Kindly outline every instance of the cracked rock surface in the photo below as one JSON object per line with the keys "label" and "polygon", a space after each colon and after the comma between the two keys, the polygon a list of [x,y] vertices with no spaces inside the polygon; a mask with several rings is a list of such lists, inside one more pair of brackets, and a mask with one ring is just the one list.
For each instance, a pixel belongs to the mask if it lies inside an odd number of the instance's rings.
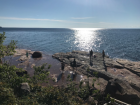
{"label": "cracked rock surface", "polygon": [[[110,94],[118,99],[129,103],[133,105],[137,105],[140,104],[140,62],[135,62],[122,59],[114,59],[110,58],[107,56],[106,55],[103,61],[102,53],[97,52],[93,52],[93,55],[96,55],[96,57],[92,56],[90,62],[89,54],[88,52],[82,51],[71,51],[73,52],[63,53],[57,53],[53,55],[52,56],[52,57],[57,59],[61,62],[65,63],[66,65],[66,67],[64,68],[72,67],[71,63],[72,63],[74,59],[74,57],[77,63],[77,70],[74,71],[85,76],[86,76],[88,73],[90,77],[89,82],[91,86],[92,82],[92,79],[95,78],[93,72],[98,72],[98,76],[100,79],[100,83],[103,88],[104,86],[104,90],[102,87],[102,91],[110,93]],[[88,67],[90,71],[88,72],[87,73],[87,69]],[[96,87],[98,88],[97,85]],[[113,89],[113,93],[112,91]]]}

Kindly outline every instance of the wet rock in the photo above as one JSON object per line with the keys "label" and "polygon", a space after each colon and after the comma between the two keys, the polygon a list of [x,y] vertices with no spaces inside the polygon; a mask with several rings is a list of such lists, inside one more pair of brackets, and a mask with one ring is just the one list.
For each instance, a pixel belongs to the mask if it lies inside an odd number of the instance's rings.
{"label": "wet rock", "polygon": [[27,55],[22,55],[18,60],[19,61],[25,61],[29,59],[29,58],[25,56]]}
{"label": "wet rock", "polygon": [[37,51],[33,53],[32,56],[34,58],[38,58],[42,57],[42,53],[38,51]]}

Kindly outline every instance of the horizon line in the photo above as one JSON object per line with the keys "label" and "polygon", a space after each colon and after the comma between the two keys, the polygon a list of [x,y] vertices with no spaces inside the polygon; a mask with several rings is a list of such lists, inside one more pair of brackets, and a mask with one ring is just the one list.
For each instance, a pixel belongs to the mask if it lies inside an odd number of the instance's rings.
{"label": "horizon line", "polygon": [[[0,28],[54,28],[54,27],[2,27],[1,25]],[[132,28],[132,27],[131,28],[100,28],[100,29],[140,29],[140,28]],[[76,29],[76,28],[65,27],[65,28],[69,28],[69,29]],[[87,28],[87,29],[93,29],[93,28]],[[59,27],[59,28],[64,28],[64,27]],[[58,27],[56,27],[57,29]],[[79,29],[77,28],[77,29]],[[84,29],[86,29],[84,28]],[[98,27],[99,28],[99,27]],[[82,29],[82,28],[81,28]]]}

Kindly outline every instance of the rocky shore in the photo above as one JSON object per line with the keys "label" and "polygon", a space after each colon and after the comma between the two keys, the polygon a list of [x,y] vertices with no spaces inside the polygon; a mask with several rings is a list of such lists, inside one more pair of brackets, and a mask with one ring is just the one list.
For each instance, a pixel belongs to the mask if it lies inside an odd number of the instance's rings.
{"label": "rocky shore", "polygon": [[[117,99],[130,104],[135,105],[139,105],[140,103],[140,62],[135,62],[122,59],[113,59],[108,57],[110,56],[105,56],[104,60],[101,53],[97,52],[93,52],[93,55],[96,55],[91,57],[91,62],[89,56],[89,52],[81,51],[75,51],[64,53],[57,53],[52,55],[52,57],[48,56],[42,54],[41,57],[37,58],[32,58],[33,51],[24,49],[16,49],[16,53],[14,55],[11,60],[12,65],[16,65],[17,67],[22,68],[27,71],[27,73],[31,75],[32,76],[34,72],[33,67],[34,66],[38,66],[44,63],[47,63],[52,65],[50,72],[51,71],[50,77],[51,76],[54,80],[55,78],[55,84],[53,81],[50,83],[56,86],[63,84],[66,86],[66,80],[64,84],[64,80],[67,78],[68,72],[76,72],[77,75],[70,75],[73,77],[73,81],[76,81],[77,84],[79,84],[80,80],[84,82],[86,83],[88,81],[87,77],[87,73],[89,75],[89,86],[92,87],[93,81],[96,78],[97,80],[94,84],[95,88],[100,90],[102,92],[111,94],[111,96]],[[66,73],[61,73],[61,62],[65,64],[64,71]],[[75,57],[76,63],[76,68],[73,69],[72,64]],[[98,72],[98,79],[94,76],[94,72]],[[10,58],[5,56],[5,60],[9,60]],[[26,52],[28,52],[28,57],[26,56]],[[79,80],[76,80],[78,74]],[[87,72],[87,68],[89,68],[89,71]],[[21,75],[23,74],[18,74]]]}
{"label": "rocky shore", "polygon": [[[75,72],[84,76],[85,78],[82,80],[85,81],[87,80],[86,75],[89,74],[89,83],[91,87],[92,85],[92,81],[95,77],[93,72],[98,72],[98,81],[100,85],[99,87],[95,81],[95,88],[96,88],[106,93],[109,93],[113,97],[120,100],[133,105],[139,105],[140,103],[140,62],[135,62],[122,59],[113,59],[108,57],[110,56],[105,56],[104,60],[103,61],[102,53],[97,52],[93,52],[93,55],[95,55],[96,57],[93,56],[90,61],[89,54],[88,52],[82,51],[71,51],[73,52],[61,53],[57,53],[53,55],[52,56],[52,57],[57,59],[61,62],[65,63],[65,66],[64,71],[71,70],[73,70],[72,65],[72,63],[74,59],[75,58],[77,66],[77,69],[74,69]],[[89,68],[89,70],[87,73],[87,68]]]}
{"label": "rocky shore", "polygon": [[[52,65],[50,69],[49,68],[50,73],[49,77],[53,79],[49,80],[49,84],[57,86],[66,85],[67,83],[67,76],[70,74],[74,81],[76,81],[78,85],[78,83],[82,77],[81,76],[81,75],[72,76],[71,73],[72,72],[68,70],[64,72],[61,71],[61,63],[56,59],[51,57],[53,56],[49,55],[48,55],[42,52],[39,53],[39,56],[40,56],[41,53],[41,57],[36,57],[34,59],[33,54],[36,51],[34,51],[23,49],[15,49],[15,51],[16,51],[14,55],[9,57],[9,56],[4,58],[3,61],[3,62],[7,60],[10,65],[14,65],[19,68],[21,68],[26,71],[26,73],[30,75],[31,76],[33,76],[34,72],[33,66],[40,66],[45,63]],[[42,84],[42,86],[46,86],[48,84]],[[28,57],[26,56],[26,52],[28,52]],[[21,75],[22,75],[24,74],[18,73],[16,74]]]}

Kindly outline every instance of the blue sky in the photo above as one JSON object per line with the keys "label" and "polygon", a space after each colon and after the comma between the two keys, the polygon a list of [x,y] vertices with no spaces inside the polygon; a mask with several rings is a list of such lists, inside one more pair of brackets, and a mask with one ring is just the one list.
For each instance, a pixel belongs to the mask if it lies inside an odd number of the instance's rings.
{"label": "blue sky", "polygon": [[0,26],[5,27],[26,27],[45,28],[140,28],[140,0],[0,0]]}

